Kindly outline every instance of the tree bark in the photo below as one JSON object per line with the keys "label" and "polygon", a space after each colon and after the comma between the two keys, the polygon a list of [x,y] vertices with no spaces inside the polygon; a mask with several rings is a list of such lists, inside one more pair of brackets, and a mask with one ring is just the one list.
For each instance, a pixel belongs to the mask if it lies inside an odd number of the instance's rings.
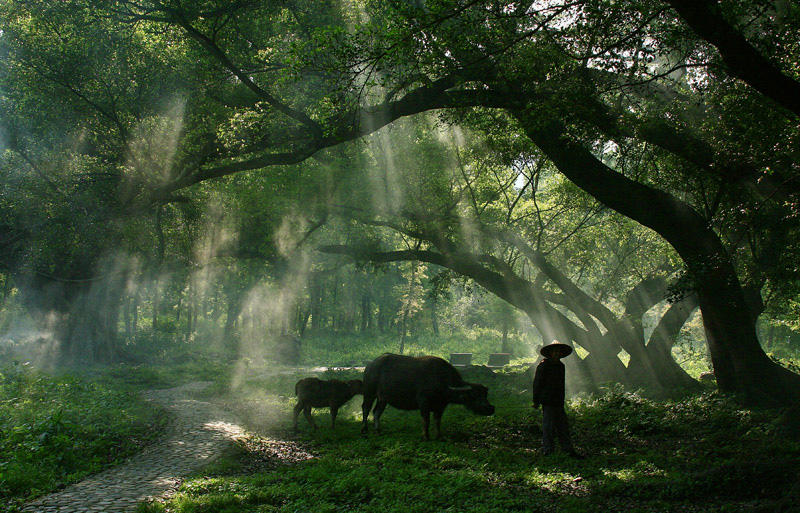
{"label": "tree bark", "polygon": [[158,277],[154,283],[154,292],[152,298],[152,329],[154,333],[158,328],[159,300],[159,282]]}
{"label": "tree bark", "polygon": [[297,331],[300,337],[302,337],[307,327],[309,319],[311,315],[311,311],[310,307],[303,311],[299,312],[299,315]]}
{"label": "tree bark", "polygon": [[127,269],[112,261],[104,262],[104,270],[95,279],[81,283],[65,283],[64,287],[71,290],[64,295],[68,298],[68,308],[57,331],[57,337],[61,342],[59,357],[62,363],[78,365],[113,362],[118,356],[118,345],[119,339],[117,327],[119,316],[119,310],[123,303],[122,297]]}
{"label": "tree bark", "polygon": [[321,284],[317,281],[313,282],[310,290],[311,292],[311,324],[312,330],[316,332],[320,330],[322,326],[322,300],[323,288]]}
{"label": "tree bark", "polygon": [[438,316],[438,303],[435,299],[431,303],[430,313],[431,319],[431,325],[434,335],[438,336],[440,332],[439,333]]}
{"label": "tree bark", "polygon": [[228,296],[227,314],[223,333],[226,341],[226,346],[231,347],[236,337],[235,332],[236,321],[240,314],[241,308],[241,294],[238,294],[233,297]]}
{"label": "tree bark", "polygon": [[407,316],[408,318],[407,312],[403,312],[402,319],[400,324],[401,336],[400,344],[399,349],[399,354],[403,354],[405,345],[407,329]]}
{"label": "tree bark", "polygon": [[157,239],[154,285],[154,290],[152,302],[152,328],[155,333],[158,328],[158,321],[160,305],[160,280],[161,268],[164,260],[166,244],[162,221],[163,210],[163,206],[159,205],[156,209],[155,222],[155,228]]}

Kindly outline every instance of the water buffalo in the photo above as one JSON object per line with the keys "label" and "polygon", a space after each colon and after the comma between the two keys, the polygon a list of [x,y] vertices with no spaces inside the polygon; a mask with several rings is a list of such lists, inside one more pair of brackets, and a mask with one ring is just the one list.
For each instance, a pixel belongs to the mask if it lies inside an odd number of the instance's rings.
{"label": "water buffalo", "polygon": [[294,427],[296,431],[299,413],[303,411],[307,420],[314,430],[318,429],[311,414],[311,408],[329,407],[331,412],[331,427],[334,428],[338,409],[347,402],[355,395],[362,394],[364,383],[360,380],[351,380],[346,382],[338,380],[331,380],[327,381],[316,378],[304,378],[297,382],[295,389],[298,401],[294,409]]}
{"label": "water buffalo", "polygon": [[430,414],[433,413],[436,426],[436,438],[441,435],[441,417],[447,405],[451,403],[463,405],[473,412],[483,415],[492,415],[495,409],[487,400],[488,389],[482,385],[465,382],[453,366],[441,358],[430,356],[412,357],[386,353],[375,359],[364,370],[364,395],[362,407],[363,414],[362,433],[368,433],[368,416],[373,403],[377,399],[373,413],[376,431],[380,431],[380,418],[387,405],[404,410],[420,410],[423,422],[423,431],[425,439],[429,439]]}

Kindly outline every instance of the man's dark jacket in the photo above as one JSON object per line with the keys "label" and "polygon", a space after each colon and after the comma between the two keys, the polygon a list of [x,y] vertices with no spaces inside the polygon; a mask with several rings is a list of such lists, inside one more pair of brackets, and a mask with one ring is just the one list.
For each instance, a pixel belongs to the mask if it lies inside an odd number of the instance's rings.
{"label": "man's dark jacket", "polygon": [[533,403],[538,404],[552,406],[563,406],[565,398],[565,369],[564,365],[561,361],[556,359],[544,358],[539,364],[536,369],[533,385]]}

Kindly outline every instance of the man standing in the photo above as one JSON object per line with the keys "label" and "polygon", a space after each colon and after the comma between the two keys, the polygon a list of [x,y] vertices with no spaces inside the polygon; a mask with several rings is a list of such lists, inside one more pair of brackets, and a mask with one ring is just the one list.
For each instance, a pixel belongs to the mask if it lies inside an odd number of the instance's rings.
{"label": "man standing", "polygon": [[557,436],[563,450],[574,457],[581,457],[573,447],[570,437],[568,422],[564,409],[565,391],[565,368],[560,359],[572,354],[572,346],[556,342],[541,347],[540,352],[544,358],[537,366],[533,383],[533,407],[538,408],[541,404],[543,413],[543,421],[542,454],[548,455],[553,453],[555,446],[555,436]]}

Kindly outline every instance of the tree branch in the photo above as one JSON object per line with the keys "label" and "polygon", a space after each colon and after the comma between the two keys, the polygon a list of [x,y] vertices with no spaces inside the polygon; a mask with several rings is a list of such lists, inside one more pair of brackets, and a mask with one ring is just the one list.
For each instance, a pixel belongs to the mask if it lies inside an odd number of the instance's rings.
{"label": "tree branch", "polygon": [[280,101],[271,94],[252,81],[252,79],[233,63],[224,51],[210,38],[198,30],[177,11],[174,15],[176,22],[185,30],[187,34],[198,42],[217,60],[260,98],[278,111],[301,123],[308,128],[316,139],[321,139],[323,135],[322,127],[305,113],[292,108]]}
{"label": "tree branch", "polygon": [[181,178],[167,185],[156,194],[169,193],[204,181],[245,171],[280,165],[288,165],[300,163],[319,151],[372,133],[400,118],[435,109],[476,107],[499,108],[509,105],[511,101],[498,93],[482,90],[468,90],[446,91],[456,85],[456,79],[447,77],[407,93],[402,99],[356,110],[342,117],[356,120],[352,124],[342,127],[334,134],[318,139],[307,141],[295,150],[277,153],[269,153],[225,164],[220,164],[181,174]]}
{"label": "tree branch", "polygon": [[733,26],[725,18],[718,3],[710,0],[666,0],[698,35],[716,47],[732,74],[790,111],[796,116],[800,116],[800,82],[786,75],[764,56]]}

